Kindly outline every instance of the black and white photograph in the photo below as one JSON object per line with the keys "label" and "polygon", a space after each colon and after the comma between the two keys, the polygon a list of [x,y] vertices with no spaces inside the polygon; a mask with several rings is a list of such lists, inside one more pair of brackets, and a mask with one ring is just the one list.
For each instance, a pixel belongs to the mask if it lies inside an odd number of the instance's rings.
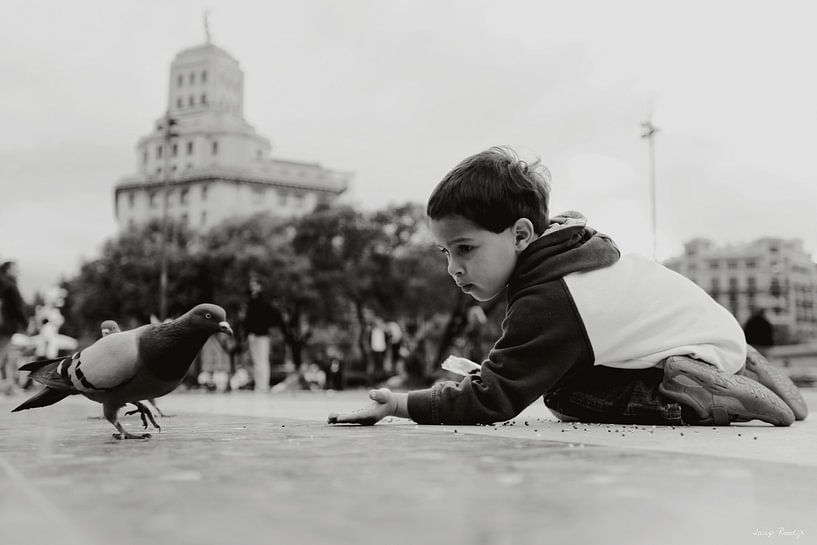
{"label": "black and white photograph", "polygon": [[3,545],[415,545],[717,545],[817,543],[817,425],[811,412],[817,408],[817,38],[810,1],[484,0],[1,0],[0,13],[0,540]]}

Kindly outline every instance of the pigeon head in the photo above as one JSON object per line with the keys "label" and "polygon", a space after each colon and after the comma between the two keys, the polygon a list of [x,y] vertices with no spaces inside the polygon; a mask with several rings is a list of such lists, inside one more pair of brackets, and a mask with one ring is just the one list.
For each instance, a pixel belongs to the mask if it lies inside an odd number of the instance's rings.
{"label": "pigeon head", "polygon": [[226,311],[221,307],[214,304],[205,303],[197,305],[187,313],[182,318],[186,320],[192,328],[213,334],[213,333],[222,332],[233,336],[233,332],[229,324],[226,320]]}
{"label": "pigeon head", "polygon": [[102,335],[105,336],[112,333],[116,333],[121,331],[119,326],[117,322],[113,320],[106,320],[101,323],[100,327]]}

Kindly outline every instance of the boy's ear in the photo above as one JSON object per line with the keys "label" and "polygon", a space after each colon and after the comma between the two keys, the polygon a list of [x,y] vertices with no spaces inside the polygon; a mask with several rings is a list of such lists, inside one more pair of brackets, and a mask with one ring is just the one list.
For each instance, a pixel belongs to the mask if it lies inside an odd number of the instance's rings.
{"label": "boy's ear", "polygon": [[526,218],[520,218],[514,223],[513,228],[516,250],[520,252],[525,250],[531,242],[532,242],[537,238],[531,221]]}

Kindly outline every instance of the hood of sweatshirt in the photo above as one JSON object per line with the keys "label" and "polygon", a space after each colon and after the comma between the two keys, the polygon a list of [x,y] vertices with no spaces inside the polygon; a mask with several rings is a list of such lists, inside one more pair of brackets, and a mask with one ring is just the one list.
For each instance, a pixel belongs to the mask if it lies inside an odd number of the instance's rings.
{"label": "hood of sweatshirt", "polygon": [[618,261],[621,254],[611,238],[587,226],[587,218],[578,212],[570,211],[551,218],[550,224],[546,231],[522,252],[508,284],[509,292],[513,293],[525,286],[547,282],[561,278],[571,273],[593,270],[609,266]]}

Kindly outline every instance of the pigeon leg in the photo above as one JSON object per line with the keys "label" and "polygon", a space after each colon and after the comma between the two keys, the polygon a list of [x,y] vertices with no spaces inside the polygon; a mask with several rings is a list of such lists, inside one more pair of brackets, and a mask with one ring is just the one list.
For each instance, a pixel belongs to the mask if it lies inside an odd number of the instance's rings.
{"label": "pigeon leg", "polygon": [[130,415],[139,412],[143,424],[143,428],[147,430],[149,420],[153,427],[160,430],[161,432],[161,428],[156,421],[152,413],[148,407],[142,403],[137,401],[131,403],[138,408],[136,409],[125,413],[126,415]]}
{"label": "pigeon leg", "polygon": [[159,416],[164,417],[166,416],[161,410],[158,406],[155,401],[155,399],[148,399],[147,401],[154,410]]}
{"label": "pigeon leg", "polygon": [[150,438],[151,434],[145,434],[137,435],[127,432],[118,420],[118,412],[122,405],[123,404],[115,404],[103,403],[103,409],[104,417],[119,431],[112,436],[117,439],[137,439]]}

